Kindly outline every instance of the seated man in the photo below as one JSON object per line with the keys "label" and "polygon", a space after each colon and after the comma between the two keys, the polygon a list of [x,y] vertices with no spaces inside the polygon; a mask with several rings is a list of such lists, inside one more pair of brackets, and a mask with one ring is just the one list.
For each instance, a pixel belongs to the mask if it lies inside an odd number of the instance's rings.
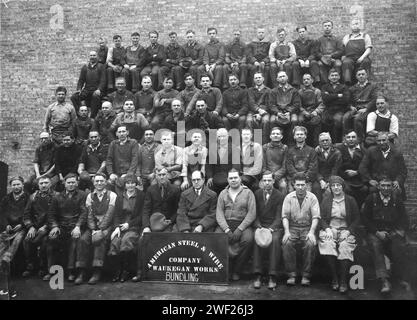
{"label": "seated man", "polygon": [[165,49],[163,45],[158,43],[159,33],[154,30],[149,32],[148,37],[149,35],[150,45],[146,49],[147,59],[147,63],[139,75],[143,78],[145,75],[151,76],[154,91],[161,90],[163,78],[159,76],[161,75],[160,70],[162,63],[165,61],[166,57]]}
{"label": "seated man", "polygon": [[174,145],[171,131],[165,131],[161,133],[161,147],[155,153],[155,167],[159,168],[161,167],[166,168],[168,173],[167,177],[170,183],[180,186],[182,182],[181,176],[181,172],[183,163],[183,152],[184,152],[182,148]]}
{"label": "seated man", "polygon": [[330,131],[333,141],[338,142],[342,142],[343,131],[347,128],[343,128],[343,119],[345,114],[350,111],[350,102],[351,98],[349,89],[345,84],[339,84],[340,76],[336,69],[331,69],[329,72],[329,77],[330,83],[325,84],[322,88],[322,95],[325,108],[322,117],[322,122],[325,127],[324,130]]}
{"label": "seated man", "polygon": [[224,76],[223,74],[223,79],[228,79],[229,74],[232,73],[239,75],[239,82],[242,87],[246,87],[248,68],[246,63],[247,55],[247,51],[245,43],[241,41],[241,30],[235,30],[233,40],[226,46],[226,50],[225,63],[223,66]]}
{"label": "seated man", "polygon": [[263,172],[268,171],[273,173],[274,179],[274,187],[280,191],[283,196],[287,194],[286,167],[286,160],[288,149],[287,145],[282,143],[283,133],[281,128],[277,127],[272,127],[270,136],[271,142],[263,145],[263,167],[262,165]]}
{"label": "seated man", "polygon": [[319,68],[318,64],[316,60],[316,44],[314,40],[306,38],[307,34],[307,26],[301,26],[296,28],[296,30],[298,33],[299,37],[293,42],[297,56],[296,61],[293,62],[293,66],[300,69],[301,74],[309,73],[311,76],[314,84],[319,85],[320,83],[320,75]]}
{"label": "seated man", "polygon": [[140,36],[138,32],[133,32],[131,36],[132,45],[128,46],[126,49],[124,69],[126,74],[126,82],[131,90],[133,94],[139,91],[140,83],[140,73],[147,61],[147,55],[145,50],[139,43]]}
{"label": "seated man", "polygon": [[51,140],[49,133],[45,132],[41,132],[39,136],[40,140],[40,144],[35,150],[35,154],[33,162],[34,170],[34,174],[31,175],[28,180],[25,184],[25,190],[30,194],[34,192],[37,188],[38,180],[42,177],[46,177],[50,178],[51,188],[55,187],[59,180],[58,176],[56,174],[54,161],[56,149],[55,144]]}
{"label": "seated man", "polygon": [[45,176],[38,179],[38,190],[30,196],[29,200],[25,208],[23,218],[23,222],[27,231],[26,237],[23,243],[25,253],[26,265],[26,269],[22,275],[24,277],[29,277],[34,271],[37,264],[39,267],[39,275],[41,278],[48,273],[47,266],[46,245],[49,231],[48,222],[48,214],[53,198],[58,194],[52,190],[51,181],[49,177]]}
{"label": "seated man", "polygon": [[233,168],[240,170],[240,152],[238,147],[230,142],[229,141],[229,132],[224,128],[220,128],[216,133],[217,141],[216,148],[210,147],[209,152],[209,164],[207,167],[207,186],[209,187],[218,194],[229,184],[227,179],[229,170]]}
{"label": "seated man", "polygon": [[203,60],[203,64],[198,69],[201,75],[205,72],[209,74],[213,80],[213,86],[217,88],[221,88],[226,84],[222,83],[226,80],[223,77],[223,66],[225,58],[225,47],[217,38],[217,29],[212,27],[207,29],[207,33],[209,37],[209,41],[204,49]]}
{"label": "seated man", "polygon": [[93,130],[98,132],[101,137],[101,142],[108,146],[113,139],[113,137],[110,131],[111,124],[113,123],[116,117],[116,113],[114,111],[112,107],[112,103],[108,101],[103,101],[101,109],[98,113],[96,118],[95,118]]}
{"label": "seated man", "polygon": [[139,182],[142,186],[144,193],[147,189],[151,184],[151,183],[155,178],[154,174],[155,162],[155,153],[157,149],[161,147],[161,145],[155,141],[155,135],[152,129],[146,129],[144,135],[144,143],[139,145],[138,158],[137,175]]}
{"label": "seated man", "polygon": [[173,88],[174,83],[171,77],[168,76],[163,79],[163,88],[155,94],[154,99],[154,109],[153,116],[152,120],[150,124],[152,129],[155,131],[160,129],[166,116],[171,112],[171,104],[174,99],[178,96],[179,92]]}
{"label": "seated man", "polygon": [[184,149],[183,161],[181,174],[183,181],[181,185],[181,189],[184,190],[191,186],[192,179],[191,174],[197,170],[201,172],[204,177],[205,177],[207,157],[208,157],[208,149],[204,146],[203,141],[202,133],[197,131],[193,133],[191,139],[192,144]]}
{"label": "seated man", "polygon": [[182,192],[180,197],[175,225],[173,230],[179,232],[213,232],[216,225],[216,213],[217,197],[216,193],[204,185],[205,179],[204,173],[198,170],[194,170],[191,175],[192,187]]}
{"label": "seated man", "polygon": [[152,87],[152,81],[150,76],[143,76],[141,83],[142,88],[140,91],[136,92],[134,96],[135,98],[134,102],[135,108],[139,113],[143,114],[148,122],[151,123],[152,117],[154,110],[154,98],[156,93]]}
{"label": "seated man", "polygon": [[251,226],[256,217],[256,204],[255,197],[252,191],[241,183],[240,173],[233,167],[228,173],[228,185],[220,194],[217,201],[216,220],[219,226],[216,228],[216,232],[222,233],[223,232],[227,234],[229,241],[229,252],[234,254],[229,256],[231,262],[229,268],[231,271],[233,281],[238,281],[243,267],[248,261],[252,251],[253,237],[253,231]]}
{"label": "seated man", "polygon": [[286,162],[287,178],[290,182],[288,188],[290,192],[294,190],[293,184],[296,173],[304,173],[307,186],[307,190],[315,194],[319,194],[320,190],[320,186],[317,180],[318,167],[317,154],[314,149],[306,144],[307,131],[305,127],[300,126],[296,126],[293,131],[294,140],[297,143],[293,146],[289,147],[287,154]]}
{"label": "seated man", "polygon": [[25,238],[27,230],[25,228],[23,219],[24,215],[24,211],[29,199],[29,195],[24,192],[24,182],[23,178],[19,176],[15,176],[8,181],[11,188],[11,192],[4,196],[0,203],[0,221],[5,223],[5,230],[1,230],[0,237],[0,270],[4,271],[6,270],[10,270],[10,264],[14,258],[20,246]]}
{"label": "seated man", "polygon": [[376,276],[381,282],[381,293],[386,294],[390,293],[391,289],[391,285],[389,281],[389,273],[386,266],[385,255],[389,255],[392,260],[394,268],[394,273],[400,280],[407,281],[410,276],[413,272],[410,268],[410,261],[408,261],[405,244],[405,233],[409,226],[408,218],[404,204],[400,197],[398,197],[394,187],[395,183],[391,178],[381,175],[378,180],[378,193],[372,193],[366,198],[362,212],[362,221],[368,233],[368,242],[371,248],[372,256],[376,272]]}
{"label": "seated man", "polygon": [[[264,263],[262,258],[266,253],[268,256],[268,264],[267,266],[269,279],[268,288],[272,290],[276,288],[276,281],[281,258],[281,243],[282,231],[281,214],[284,197],[278,190],[273,187],[274,183],[274,177],[273,173],[269,171],[265,171],[262,175],[261,188],[255,192],[256,208],[257,216],[253,225],[255,229],[255,241],[253,253],[253,266],[255,277],[254,288],[258,290],[261,286],[261,277],[263,270]],[[268,232],[272,234],[272,241],[266,248],[259,246],[256,242],[256,233],[262,231],[260,230],[265,229],[261,232]]]}
{"label": "seated man", "polygon": [[[64,183],[65,190],[53,198],[48,216],[48,223],[50,228],[49,237],[47,243],[47,248],[48,270],[54,265],[59,264],[64,266],[66,260],[66,265],[69,276],[68,281],[75,281],[75,284],[82,284],[86,274],[85,270],[88,260],[88,250],[86,253],[84,247],[80,246],[80,241],[81,234],[86,230],[87,211],[85,206],[86,194],[82,191],[78,189],[78,179],[75,173],[70,173],[65,176]],[[53,275],[49,273],[42,280],[49,281]],[[80,270],[76,278],[76,268]],[[63,256],[59,257],[62,252]]]}
{"label": "seated man", "polygon": [[195,85],[195,79],[191,73],[186,73],[183,78],[183,81],[185,85],[185,89],[179,92],[178,97],[179,101],[180,100],[185,111],[195,94],[200,91]]}
{"label": "seated man", "polygon": [[94,186],[91,178],[97,174],[101,174],[105,173],[106,165],[106,159],[108,151],[108,146],[101,143],[99,133],[96,131],[91,131],[89,134],[89,144],[84,146],[81,155],[77,171],[79,175],[80,179],[79,185],[79,189],[86,191],[86,189],[93,190]]}
{"label": "seated man", "polygon": [[256,31],[256,37],[253,41],[248,44],[247,49],[248,49],[247,60],[249,64],[249,82],[248,87],[250,87],[254,84],[251,83],[254,78],[254,74],[257,72],[261,72],[265,80],[265,86],[272,88],[272,82],[270,78],[270,65],[269,54],[270,42],[265,37],[266,30],[262,27],[258,27]]}
{"label": "seated man", "polygon": [[122,45],[122,37],[119,35],[114,35],[113,37],[114,47],[109,48],[107,57],[106,61],[107,67],[106,72],[107,70],[107,85],[108,93],[114,90],[114,82],[117,77],[123,77],[127,84],[128,71],[123,67],[126,63],[126,49]]}
{"label": "seated man", "polygon": [[270,105],[271,119],[270,121],[272,126],[281,126],[284,130],[284,137],[286,136],[291,127],[291,123],[296,123],[298,120],[298,115],[301,104],[301,100],[297,90],[288,83],[288,77],[285,71],[279,71],[277,76],[278,84],[275,88],[271,90],[270,99],[269,101]]}
{"label": "seated man", "polygon": [[311,133],[308,138],[307,144],[313,147],[318,144],[318,137],[321,130],[321,115],[325,108],[322,98],[321,91],[313,86],[313,79],[311,75],[306,72],[303,76],[303,84],[298,92],[301,99],[301,103],[300,112],[298,115],[298,121],[301,125],[305,126],[310,133]]}
{"label": "seated man", "polygon": [[167,114],[162,123],[162,128],[167,129],[171,131],[176,133],[174,141],[177,142],[179,137],[182,136],[185,140],[185,118],[182,104],[180,100],[176,98],[174,98],[171,103],[171,112]]}
{"label": "seated man", "polygon": [[205,74],[201,76],[200,86],[201,84],[201,90],[195,93],[195,94],[186,108],[185,113],[187,115],[191,115],[195,108],[197,100],[203,99],[207,105],[207,110],[218,116],[221,114],[223,103],[223,97],[220,89],[211,86],[212,81],[209,75]]}
{"label": "seated man", "polygon": [[101,96],[105,95],[106,79],[106,73],[105,66],[98,62],[97,51],[90,51],[89,56],[89,63],[84,65],[81,69],[76,91],[70,98],[77,112],[82,104],[81,102],[85,100],[85,105],[90,109],[92,118],[95,118],[99,109]]}
{"label": "seated man", "polygon": [[277,38],[278,40],[272,43],[269,49],[269,58],[271,66],[271,77],[274,88],[277,84],[277,75],[279,71],[285,71],[289,78],[289,82],[293,85],[298,87],[300,84],[300,68],[299,64],[293,64],[297,57],[294,45],[290,42],[286,41],[286,32],[282,27],[277,30]]}
{"label": "seated man", "polygon": [[325,192],[330,192],[329,184],[329,180],[331,176],[336,176],[340,168],[342,159],[340,151],[332,144],[332,140],[328,132],[322,132],[319,136],[319,145],[315,148],[316,154],[317,152],[318,170],[317,180],[320,185],[321,192],[316,195],[321,204],[322,197]]}
{"label": "seated man", "polygon": [[403,155],[400,151],[389,143],[388,132],[379,132],[376,139],[377,145],[369,148],[362,160],[359,167],[359,171],[363,178],[364,182],[368,184],[370,189],[368,190],[372,193],[377,191],[378,183],[381,176],[388,176],[392,181],[395,192],[400,193],[405,201],[406,195],[404,185],[407,175],[407,167],[406,167]]}
{"label": "seated man", "polygon": [[222,112],[223,116],[223,120],[225,127],[229,130],[233,128],[236,128],[240,130],[245,126],[246,120],[246,116],[248,112],[248,99],[247,90],[239,87],[239,81],[237,75],[231,73],[228,78],[230,86],[223,94],[223,107]]}
{"label": "seated man", "polygon": [[190,73],[195,80],[199,85],[200,81],[201,75],[199,68],[203,63],[204,47],[195,40],[195,31],[191,30],[186,31],[186,36],[187,42],[183,46],[184,52],[184,56],[180,60],[180,65],[184,71]]}
{"label": "seated man", "polygon": [[376,111],[370,112],[367,117],[366,133],[368,137],[376,138],[379,132],[388,132],[388,137],[391,142],[393,142],[398,138],[399,128],[399,121],[397,116],[393,114],[389,109],[387,98],[383,95],[379,95],[376,99]]}
{"label": "seated man", "polygon": [[371,67],[371,61],[369,58],[373,47],[372,45],[370,36],[368,34],[361,32],[360,26],[362,22],[356,18],[351,21],[351,27],[352,33],[345,35],[343,39],[344,50],[344,54],[342,58],[342,69],[344,81],[345,85],[350,85],[353,81],[353,77],[354,71],[357,67],[367,69],[365,70],[370,71]]}
{"label": "seated man", "polygon": [[123,108],[123,112],[119,113],[116,117],[111,126],[109,130],[115,139],[114,133],[117,129],[117,128],[121,126],[125,126],[129,132],[129,137],[136,140],[137,142],[141,141],[145,130],[150,126],[144,115],[140,113],[135,110],[134,103],[132,99],[127,99],[124,103]]}
{"label": "seated man", "polygon": [[294,177],[294,185],[295,191],[291,192],[285,197],[282,208],[282,221],[284,229],[284,235],[282,241],[282,246],[285,268],[288,275],[287,285],[293,286],[296,282],[297,270],[297,253],[296,245],[300,243],[303,254],[303,261],[301,285],[305,286],[309,286],[312,273],[312,269],[314,261],[317,242],[315,232],[320,220],[320,210],[319,203],[315,195],[307,190],[307,179],[304,173],[297,173]]}
{"label": "seated man", "polygon": [[78,111],[78,115],[74,123],[73,132],[73,134],[75,139],[75,143],[81,145],[85,145],[88,141],[89,134],[90,130],[94,127],[94,119],[90,118],[88,114],[88,110],[87,106],[80,106]]}
{"label": "seated man", "polygon": [[160,68],[160,77],[164,78],[164,77],[168,75],[173,78],[174,82],[174,86],[179,92],[182,88],[183,76],[183,69],[180,65],[180,60],[184,57],[185,53],[183,48],[178,44],[177,37],[177,32],[170,32],[168,36],[170,39],[169,44],[165,47],[166,59],[162,62],[162,66],[164,66]]}
{"label": "seated man", "polygon": [[121,77],[117,77],[115,83],[116,87],[116,91],[113,92],[109,94],[105,97],[105,99],[111,102],[114,110],[116,114],[123,112],[123,107],[126,100],[133,100],[134,102],[134,96],[132,92],[126,89],[126,83],[127,83],[125,79]]}
{"label": "seated man", "polygon": [[318,59],[318,63],[320,71],[320,75],[321,83],[324,84],[328,82],[329,77],[328,73],[329,69],[335,69],[340,78],[341,72],[341,68],[342,64],[341,60],[344,51],[343,44],[341,40],[336,38],[332,33],[333,26],[333,22],[329,20],[325,20],[322,24],[324,30],[324,34],[317,41],[317,45],[316,58]]}
{"label": "seated man", "polygon": [[346,133],[344,137],[344,142],[340,144],[336,144],[336,148],[338,148],[341,153],[341,164],[339,168],[338,175],[344,179],[346,193],[354,197],[360,209],[368,193],[368,189],[364,182],[359,170],[359,166],[364,156],[365,151],[359,143],[358,145],[358,139],[355,131],[351,130]]}
{"label": "seated man", "polygon": [[262,156],[263,156],[262,147],[259,143],[252,141],[253,135],[252,131],[248,128],[244,128],[241,132],[242,143],[241,146],[241,158],[242,170],[243,174],[241,178],[243,184],[252,190],[258,189],[259,175],[261,174],[263,161]]}
{"label": "seated man", "polygon": [[106,190],[106,182],[107,178],[104,173],[98,173],[93,177],[94,191],[88,194],[86,199],[87,219],[87,224],[88,228],[82,235],[80,239],[80,246],[84,252],[89,252],[91,247],[93,250],[93,260],[92,265],[93,269],[93,273],[87,284],[95,285],[101,278],[102,271],[109,244],[111,228],[113,224],[113,218],[117,196],[114,192]]}
{"label": "seated man", "polygon": [[262,72],[255,72],[253,80],[254,86],[248,89],[248,99],[249,111],[246,120],[246,124],[249,128],[254,129],[262,129],[262,143],[267,143],[269,137],[270,123],[269,104],[269,100],[271,89],[270,89],[264,85],[264,78]]}
{"label": "seated man", "polygon": [[215,129],[224,128],[224,123],[219,116],[212,112],[207,110],[207,105],[204,99],[200,98],[196,102],[195,106],[196,110],[193,114],[186,119],[186,129],[188,130],[195,129],[199,129],[203,131],[206,135],[206,141],[208,141],[209,133],[209,129]]}

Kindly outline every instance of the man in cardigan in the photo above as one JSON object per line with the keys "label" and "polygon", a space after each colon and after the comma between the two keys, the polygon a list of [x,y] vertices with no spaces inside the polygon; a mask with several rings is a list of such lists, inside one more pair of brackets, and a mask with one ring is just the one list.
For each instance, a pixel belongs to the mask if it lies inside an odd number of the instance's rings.
{"label": "man in cardigan", "polygon": [[258,290],[261,286],[261,277],[263,264],[262,261],[263,254],[268,254],[268,273],[269,277],[268,288],[273,290],[276,286],[276,279],[281,256],[281,243],[280,243],[282,235],[281,222],[281,214],[284,197],[278,190],[273,187],[274,183],[274,177],[273,173],[269,171],[265,171],[262,176],[261,185],[263,187],[255,192],[256,208],[257,216],[254,225],[255,230],[266,229],[272,233],[272,241],[267,248],[261,248],[258,244],[254,243],[253,262],[254,273],[256,277],[254,283],[254,288]]}
{"label": "man in cardigan", "polygon": [[174,229],[180,232],[213,232],[216,224],[216,213],[217,197],[216,193],[204,185],[205,177],[203,171],[196,170],[191,174],[192,187],[181,193],[181,195],[178,207],[176,222]]}

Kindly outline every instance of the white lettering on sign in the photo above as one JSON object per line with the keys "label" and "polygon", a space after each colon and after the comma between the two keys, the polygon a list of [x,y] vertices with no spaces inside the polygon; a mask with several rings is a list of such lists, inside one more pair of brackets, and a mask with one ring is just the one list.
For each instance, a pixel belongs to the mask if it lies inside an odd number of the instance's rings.
{"label": "white lettering on sign", "polygon": [[64,11],[61,5],[56,4],[56,5],[51,6],[50,11],[51,14],[54,14],[50,20],[50,28],[54,30],[59,30],[64,29]]}

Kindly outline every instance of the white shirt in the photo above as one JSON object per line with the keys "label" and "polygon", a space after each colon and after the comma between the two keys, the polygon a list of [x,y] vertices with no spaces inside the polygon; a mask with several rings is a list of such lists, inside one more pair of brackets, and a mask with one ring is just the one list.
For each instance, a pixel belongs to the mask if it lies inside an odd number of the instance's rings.
{"label": "white shirt", "polygon": [[375,128],[376,120],[378,116],[384,118],[388,119],[391,117],[390,125],[389,130],[390,133],[394,133],[398,138],[399,128],[399,122],[397,117],[389,111],[384,114],[380,113],[377,109],[377,111],[369,113],[367,117],[367,122],[366,131],[367,133],[372,131],[376,129]]}

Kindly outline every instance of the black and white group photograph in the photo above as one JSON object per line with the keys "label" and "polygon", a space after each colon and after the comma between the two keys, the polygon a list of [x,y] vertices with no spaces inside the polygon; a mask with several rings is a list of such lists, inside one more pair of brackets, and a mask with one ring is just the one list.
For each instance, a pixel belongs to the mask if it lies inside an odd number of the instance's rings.
{"label": "black and white group photograph", "polygon": [[226,316],[253,318],[260,315],[259,301],[296,300],[417,300],[417,2],[413,0],[296,0],[292,1],[274,0],[0,0],[0,62],[1,66],[0,141],[0,300],[140,300],[144,308],[151,299],[162,303],[152,310],[156,316],[192,318]]}

